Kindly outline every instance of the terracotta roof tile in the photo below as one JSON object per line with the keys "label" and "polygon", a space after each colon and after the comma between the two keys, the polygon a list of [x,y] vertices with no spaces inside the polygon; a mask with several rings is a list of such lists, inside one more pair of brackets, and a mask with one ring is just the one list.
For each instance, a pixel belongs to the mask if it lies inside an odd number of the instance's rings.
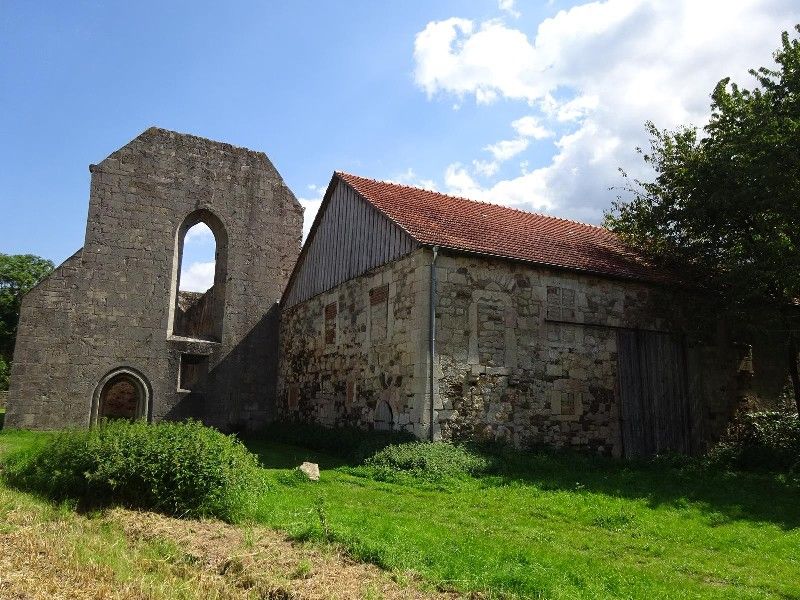
{"label": "terracotta roof tile", "polygon": [[649,265],[639,256],[623,244],[615,234],[601,227],[458,197],[400,184],[378,181],[337,171],[339,177],[420,243],[471,252],[600,274],[658,282],[672,282],[673,278]]}

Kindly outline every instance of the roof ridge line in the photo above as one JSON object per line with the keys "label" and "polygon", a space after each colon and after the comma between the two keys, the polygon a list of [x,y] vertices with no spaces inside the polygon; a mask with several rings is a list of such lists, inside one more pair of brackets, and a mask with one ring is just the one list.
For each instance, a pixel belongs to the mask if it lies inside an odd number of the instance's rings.
{"label": "roof ridge line", "polygon": [[568,218],[545,214],[540,212],[523,210],[518,208],[487,201],[464,197],[428,189],[423,187],[366,177],[342,171],[333,172],[338,176],[354,177],[360,179],[370,181],[378,184],[391,185],[413,190],[423,191],[448,198],[465,201],[471,203],[498,207],[527,215],[532,215],[547,219],[551,219],[597,229],[607,233],[614,234],[605,227]]}

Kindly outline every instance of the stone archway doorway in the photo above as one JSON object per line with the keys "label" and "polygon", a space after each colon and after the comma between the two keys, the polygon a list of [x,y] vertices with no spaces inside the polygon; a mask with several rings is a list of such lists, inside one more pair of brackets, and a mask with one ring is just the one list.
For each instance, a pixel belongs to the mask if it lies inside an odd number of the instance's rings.
{"label": "stone archway doorway", "polygon": [[93,400],[92,423],[105,419],[113,420],[118,419],[134,420],[147,417],[149,413],[149,402],[150,396],[149,387],[144,378],[133,370],[125,369],[118,369],[105,376],[98,385]]}

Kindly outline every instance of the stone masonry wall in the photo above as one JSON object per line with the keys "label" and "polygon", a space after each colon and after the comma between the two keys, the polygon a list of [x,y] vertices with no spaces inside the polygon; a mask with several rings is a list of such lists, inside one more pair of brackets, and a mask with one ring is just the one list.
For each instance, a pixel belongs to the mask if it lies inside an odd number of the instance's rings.
{"label": "stone masonry wall", "polygon": [[429,436],[428,371],[428,291],[430,253],[420,250],[386,266],[349,281],[332,290],[283,311],[281,322],[278,409],[279,417],[315,422],[328,426],[355,425],[365,429],[392,427],[412,431],[419,437]]}
{"label": "stone masonry wall", "polygon": [[[604,454],[619,456],[622,450],[617,382],[617,332],[619,328],[683,332],[686,321],[675,292],[638,283],[472,256],[440,253],[437,263],[437,347],[435,363],[435,438],[456,440],[483,439],[508,441],[519,447],[538,445],[581,448]],[[423,439],[429,435],[428,359],[430,250],[423,249],[283,312],[280,343],[279,416],[328,425],[354,425],[364,428],[387,427],[381,404],[391,407],[392,428],[410,430]],[[712,406],[712,418],[734,391],[736,366],[713,348],[690,349],[691,376],[708,371],[705,379],[692,387],[702,406]]]}
{"label": "stone masonry wall", "polygon": [[640,284],[477,257],[442,255],[437,262],[437,381],[444,408],[437,414],[444,439],[485,439],[509,441],[520,447],[543,445],[587,448],[600,453],[619,455],[621,444],[616,386],[616,326],[660,330],[673,330],[675,316],[667,312],[673,304],[664,301],[658,289]]}
{"label": "stone masonry wall", "polygon": [[[14,359],[6,425],[11,427],[52,428],[87,425],[95,416],[98,383],[119,368],[139,373],[152,397],[146,416],[152,420],[194,417],[221,428],[259,427],[271,418],[277,363],[277,304],[299,251],[303,210],[265,154],[197,137],[151,128],[92,168],[89,210],[84,247],[24,298]],[[213,342],[171,336],[178,264],[178,232],[190,214],[213,214],[226,234],[227,271],[224,275],[224,314],[221,339]],[[199,382],[195,390],[179,389],[182,355],[189,355],[207,371],[200,377],[195,366],[191,377]]]}

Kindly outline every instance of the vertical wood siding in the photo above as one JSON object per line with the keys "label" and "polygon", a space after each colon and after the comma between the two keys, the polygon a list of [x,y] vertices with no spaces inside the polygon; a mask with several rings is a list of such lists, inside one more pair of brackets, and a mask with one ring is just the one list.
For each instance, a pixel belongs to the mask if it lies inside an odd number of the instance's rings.
{"label": "vertical wood siding", "polygon": [[685,345],[680,337],[671,334],[632,330],[619,330],[618,335],[618,371],[623,444],[624,453],[627,458],[649,456],[671,452],[689,454],[696,450],[698,441],[693,439],[692,409],[688,392]]}
{"label": "vertical wood siding", "polygon": [[285,296],[284,305],[289,308],[374,268],[392,261],[411,252],[419,246],[417,242],[365,200],[346,183],[339,180],[312,238],[308,241]]}

